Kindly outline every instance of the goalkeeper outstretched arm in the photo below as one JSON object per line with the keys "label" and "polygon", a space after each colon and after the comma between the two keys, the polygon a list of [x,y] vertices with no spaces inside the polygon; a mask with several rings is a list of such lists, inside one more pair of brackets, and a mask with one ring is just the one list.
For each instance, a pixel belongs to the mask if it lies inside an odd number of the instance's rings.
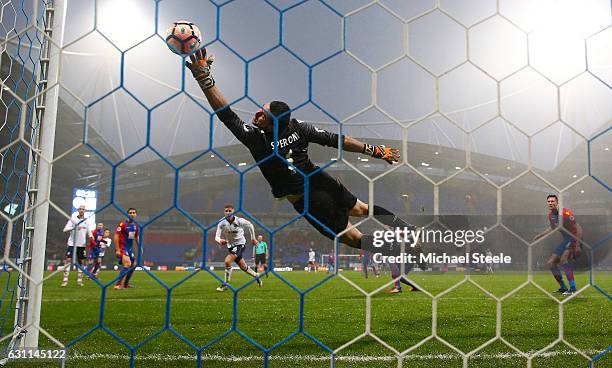
{"label": "goalkeeper outstretched arm", "polygon": [[[202,48],[190,57],[191,62],[186,62],[186,66],[192,73],[194,78],[198,83],[210,105],[220,119],[241,142],[246,144],[253,135],[258,133],[232,114],[228,114],[229,104],[218,88],[211,73],[211,68],[214,58],[206,55],[206,49]],[[362,153],[366,154],[374,158],[382,159],[391,164],[399,161],[400,157],[398,150],[381,145],[371,145],[345,135],[343,138],[343,151]],[[314,140],[315,143],[321,143]]]}

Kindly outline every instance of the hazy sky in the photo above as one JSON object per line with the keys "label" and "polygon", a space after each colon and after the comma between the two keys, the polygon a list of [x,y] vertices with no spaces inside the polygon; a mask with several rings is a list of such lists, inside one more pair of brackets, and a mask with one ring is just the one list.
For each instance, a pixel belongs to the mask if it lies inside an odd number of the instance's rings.
{"label": "hazy sky", "polygon": [[[549,142],[556,154],[534,155],[534,165],[551,169],[587,137],[594,135],[612,122],[612,51],[612,33],[609,0],[571,1],[500,1],[499,12],[495,0],[441,1],[437,10],[434,1],[381,1],[376,5],[366,1],[308,1],[294,7],[299,1],[271,1],[282,11],[282,28],[280,12],[263,1],[237,0],[221,7],[219,20],[213,2],[165,0],[159,3],[158,33],[163,35],[172,21],[186,19],[198,24],[210,53],[217,55],[213,73],[221,90],[247,121],[258,106],[272,99],[285,99],[292,107],[303,106],[293,113],[298,119],[320,122],[324,126],[337,131],[336,122],[344,122],[344,133],[361,136],[395,139],[402,135],[400,125],[423,120],[408,130],[409,141],[463,149],[465,136],[458,126],[473,133],[468,147],[475,152],[523,162],[527,161],[527,136],[539,132],[535,139]],[[147,127],[151,130],[151,143],[165,156],[208,149],[209,117],[202,94],[187,72],[182,94],[182,59],[170,52],[155,31],[155,2],[151,0],[99,0],[97,12],[93,0],[68,0],[61,71],[62,95],[83,117],[87,108],[87,123],[123,157],[146,143]],[[215,125],[215,146],[233,143],[232,135],[220,124]],[[124,59],[122,88],[111,95],[106,94],[120,86],[121,51]],[[561,117],[573,130],[560,123],[541,131]],[[590,72],[586,73],[585,44]]]}

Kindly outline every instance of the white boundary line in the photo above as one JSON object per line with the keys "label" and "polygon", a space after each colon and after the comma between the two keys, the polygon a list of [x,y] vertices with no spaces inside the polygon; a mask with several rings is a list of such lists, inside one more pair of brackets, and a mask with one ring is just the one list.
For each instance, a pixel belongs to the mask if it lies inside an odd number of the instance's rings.
{"label": "white boundary line", "polygon": [[[187,298],[173,297],[173,303],[190,303],[194,302],[209,303],[222,303],[231,302],[231,298],[225,299]],[[107,297],[108,298],[105,300],[119,303],[128,302],[166,302],[168,298],[128,298],[124,299],[120,298],[116,299]],[[43,298],[43,303],[68,302],[83,302],[83,298]],[[491,298],[483,295],[482,297],[443,297],[443,300],[480,300],[488,302],[492,300]],[[510,300],[553,300],[547,296],[526,296],[524,297],[514,297]],[[272,301],[261,298],[239,298],[239,301]],[[296,301],[296,298],[275,298],[273,301]],[[575,299],[593,299],[593,296],[586,296],[578,295]],[[338,302],[354,302],[358,299],[342,299]],[[424,301],[427,299],[421,298],[417,299],[410,299],[413,301]],[[397,298],[397,300],[408,300],[405,298]],[[562,301],[565,297],[563,298],[557,298]],[[382,297],[387,295],[385,294],[381,294]],[[387,296],[390,299],[394,298]],[[554,300],[555,304],[558,302]]]}
{"label": "white boundary line", "polygon": [[[263,361],[263,353],[260,355],[234,355],[202,354],[202,361],[244,362]],[[135,360],[144,361],[195,361],[197,355],[193,354],[180,354],[176,355],[164,354],[140,354],[136,353]],[[276,355],[271,353],[268,360],[292,362],[307,361],[328,361],[331,359],[330,355],[320,355],[310,354],[306,355],[298,354],[290,354]],[[68,360],[90,360],[94,359],[115,360],[129,360],[130,356],[126,354],[98,353],[94,353],[90,354],[77,352],[68,352]],[[362,362],[395,361],[399,358],[393,355],[381,356],[355,355],[340,355],[335,358],[336,361]],[[403,357],[403,360],[425,361],[430,360],[459,360],[463,359],[460,354],[446,353],[439,354],[409,354]],[[480,353],[472,355],[469,359],[483,359],[487,360],[500,359],[524,359],[524,356],[515,352],[504,352],[500,353]],[[578,352],[570,350],[546,352],[540,354],[535,358],[544,358],[560,356],[573,356],[580,355]],[[584,352],[592,356],[601,352],[597,350],[589,350]],[[535,352],[526,352],[530,355]]]}

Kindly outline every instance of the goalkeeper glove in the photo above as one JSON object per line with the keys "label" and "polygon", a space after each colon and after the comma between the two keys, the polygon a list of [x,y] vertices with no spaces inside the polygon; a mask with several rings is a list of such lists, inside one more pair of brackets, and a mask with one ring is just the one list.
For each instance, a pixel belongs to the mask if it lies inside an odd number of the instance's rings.
{"label": "goalkeeper glove", "polygon": [[193,76],[203,90],[209,89],[215,85],[215,82],[211,74],[210,68],[214,60],[213,54],[207,57],[205,48],[202,48],[194,54],[190,55],[191,62],[186,62],[186,66],[191,71]]}
{"label": "goalkeeper glove", "polygon": [[363,153],[375,158],[384,160],[390,164],[392,164],[399,161],[400,156],[399,154],[399,150],[394,148],[389,148],[383,145],[378,145],[374,146],[366,143],[364,146]]}

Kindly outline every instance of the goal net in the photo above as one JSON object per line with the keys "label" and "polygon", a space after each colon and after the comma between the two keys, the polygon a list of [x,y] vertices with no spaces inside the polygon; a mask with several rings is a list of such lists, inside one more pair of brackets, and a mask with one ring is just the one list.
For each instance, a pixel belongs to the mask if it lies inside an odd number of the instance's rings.
{"label": "goal net", "polygon": [[[605,326],[598,311],[609,309],[612,236],[610,151],[612,147],[611,9],[609,1],[346,1],[324,0],[135,1],[1,0],[0,7],[0,235],[5,249],[1,267],[0,339],[6,352],[18,348],[64,349],[73,365],[134,366],[178,360],[201,366],[219,364],[307,365],[310,360],[330,363],[410,365],[410,358],[445,364],[514,358],[526,367],[536,362],[553,367],[566,355],[586,364],[608,358],[609,341],[586,335]],[[216,83],[234,112],[247,123],[269,101],[284,100],[291,108],[291,116],[329,132],[401,150],[400,162],[392,166],[365,153],[348,152],[310,142],[308,154],[315,165],[341,182],[360,201],[350,210],[349,229],[334,240],[323,234],[328,228],[307,209],[299,213],[289,201],[275,199],[259,167],[268,160],[292,161],[276,152],[258,162],[216,115],[184,63],[189,60],[169,51],[164,40],[166,28],[184,18],[199,26],[207,52],[216,56],[212,69]],[[381,223],[374,206],[382,207],[422,230],[422,254],[433,254],[418,266],[399,268],[420,293],[403,293],[395,304],[380,296],[395,286],[397,272],[339,241],[359,233],[383,237],[388,228]],[[224,291],[228,250],[216,242],[216,232],[227,205],[254,225],[256,239],[261,234],[268,275],[259,295],[255,280],[234,265],[229,287]],[[75,247],[68,255],[66,223],[85,205],[85,226],[108,228],[110,241],[95,277],[97,257],[80,261]],[[124,261],[117,261],[113,234],[127,221],[129,208],[137,208],[138,242],[134,249],[134,289],[115,290]],[[578,244],[583,254],[573,262],[577,292],[567,297],[552,293],[560,287],[553,277],[572,278],[546,262],[562,241]],[[546,200],[549,194],[556,194],[562,219],[579,224],[582,230],[560,225],[546,236],[537,236],[554,221]],[[405,306],[415,307],[415,334],[396,335],[391,324],[405,325]],[[319,266],[328,268],[330,254],[337,255],[331,272],[305,273],[309,252],[316,252]],[[526,308],[544,308],[555,320],[525,321]],[[242,258],[252,267],[257,254],[248,233]],[[479,324],[452,313],[458,309],[474,311]],[[355,216],[364,202],[371,216]],[[589,327],[580,332],[574,322],[585,319]],[[483,257],[500,257],[494,267]],[[524,343],[521,337],[524,330],[534,338]],[[546,324],[546,332],[532,330]]]}

